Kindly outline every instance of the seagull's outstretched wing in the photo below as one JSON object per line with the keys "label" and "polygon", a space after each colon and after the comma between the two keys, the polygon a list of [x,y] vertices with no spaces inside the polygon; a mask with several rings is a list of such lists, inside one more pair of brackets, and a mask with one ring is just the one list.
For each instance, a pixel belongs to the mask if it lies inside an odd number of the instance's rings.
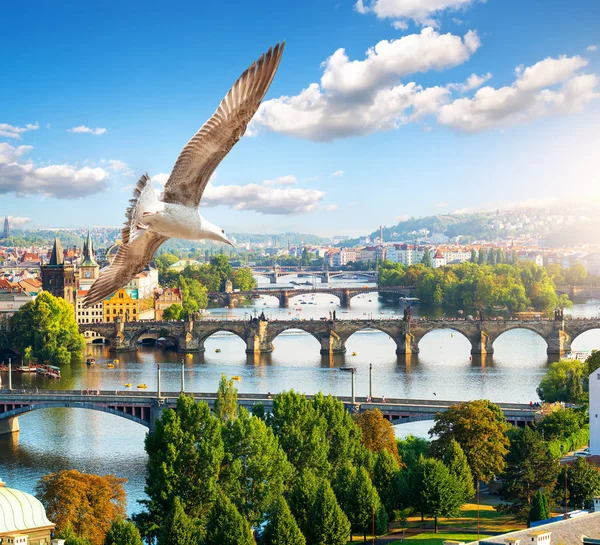
{"label": "seagull's outstretched wing", "polygon": [[120,245],[116,256],[111,264],[92,285],[85,298],[84,304],[86,308],[104,299],[128,283],[135,275],[144,270],[158,249],[169,237],[149,231],[145,231],[130,243]]}
{"label": "seagull's outstretched wing", "polygon": [[284,47],[284,42],[270,49],[248,68],[239,78],[222,101],[214,114],[189,141],[180,154],[165,186],[162,198],[164,202],[181,204],[192,207],[197,207],[207,184],[215,169],[231,149],[243,135],[248,124],[256,112],[272,81],[280,62]]}

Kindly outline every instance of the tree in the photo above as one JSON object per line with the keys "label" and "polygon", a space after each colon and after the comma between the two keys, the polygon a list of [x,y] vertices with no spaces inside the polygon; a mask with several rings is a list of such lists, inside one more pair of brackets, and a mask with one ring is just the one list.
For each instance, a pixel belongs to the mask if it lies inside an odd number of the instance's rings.
{"label": "tree", "polygon": [[200,537],[199,531],[193,520],[185,513],[184,509],[179,497],[175,497],[171,508],[159,534],[158,545],[197,545]]}
{"label": "tree", "polygon": [[220,419],[223,424],[227,424],[235,420],[238,411],[237,398],[237,389],[234,385],[233,380],[227,380],[223,373],[221,379],[217,392],[214,409],[215,415]]}
{"label": "tree", "polygon": [[148,455],[146,485],[145,491],[149,499],[143,501],[151,518],[159,525],[171,508],[176,496],[180,500],[186,514],[203,522],[217,494],[219,472],[224,453],[220,421],[212,415],[209,406],[204,402],[196,403],[193,398],[182,394],[177,401],[176,411],[171,409],[165,410],[160,419],[156,421],[155,430],[146,436],[145,448]]}
{"label": "tree", "polygon": [[421,262],[425,267],[432,267],[432,261],[430,251],[427,247],[424,251],[423,256]]}
{"label": "tree", "polygon": [[315,499],[310,509],[307,524],[308,535],[306,541],[312,545],[346,545],[350,532],[350,523],[338,503],[335,495],[328,481],[322,480],[316,492]]}
{"label": "tree", "polygon": [[211,271],[219,280],[219,290],[222,291],[224,290],[225,282],[231,278],[233,270],[230,264],[227,256],[223,255],[217,255],[211,259],[210,263],[210,267]]}
{"label": "tree", "polygon": [[542,438],[547,441],[557,439],[563,439],[575,433],[581,429],[587,419],[586,413],[582,411],[576,411],[569,408],[556,410],[545,416],[541,421],[536,424],[536,429],[542,434]]}
{"label": "tree", "polygon": [[334,470],[347,462],[359,466],[367,457],[366,450],[362,443],[362,433],[360,428],[345,408],[342,402],[330,395],[325,396],[320,392],[313,397],[313,405],[317,413],[325,419],[327,443],[329,444],[328,460]]}
{"label": "tree", "polygon": [[530,511],[529,509],[528,523],[531,527],[531,523],[546,520],[550,517],[550,511],[548,499],[547,495],[544,493],[543,489],[540,488],[534,496],[533,495]]}
{"label": "tree", "polygon": [[234,271],[232,277],[232,284],[234,289],[238,289],[241,291],[250,291],[256,287],[257,283],[255,278],[251,269],[247,267],[243,267]]}
{"label": "tree", "polygon": [[327,423],[323,415],[319,414],[312,403],[304,396],[292,390],[275,395],[273,401],[273,411],[269,418],[268,422],[279,439],[280,444],[288,459],[299,472],[305,469],[312,469],[318,476],[326,475],[330,468],[328,460],[329,446],[327,440]]}
{"label": "tree", "polygon": [[291,492],[289,499],[289,506],[298,525],[305,537],[309,536],[309,529],[308,525],[310,510],[315,501],[317,493],[321,480],[310,470],[304,470],[300,475],[295,484]]}
{"label": "tree", "polygon": [[448,469],[441,461],[431,458],[421,458],[416,475],[416,507],[423,515],[434,518],[435,532],[438,533],[438,517],[453,517],[458,515],[464,499],[462,495],[461,486],[455,477],[451,475]]}
{"label": "tree", "polygon": [[591,355],[586,358],[585,363],[587,365],[587,369],[584,374],[588,377],[593,372],[600,367],[600,350],[592,350]]}
{"label": "tree", "polygon": [[55,531],[55,537],[58,539],[65,539],[65,545],[92,545],[89,539],[85,537],[78,537],[74,532],[70,524],[67,524],[67,526],[59,531]]}
{"label": "tree", "polygon": [[[552,363],[541,381],[537,391],[539,397],[544,401],[552,403],[557,401],[573,403],[581,402],[583,394],[583,387],[584,373],[587,369],[587,365],[579,360],[563,360]],[[587,382],[587,375],[585,379]]]}
{"label": "tree", "polygon": [[399,456],[397,444],[394,429],[389,420],[385,419],[382,413],[379,409],[375,409],[366,411],[356,416],[356,421],[362,432],[362,439],[363,445],[373,452],[377,453],[386,450],[391,453],[399,464],[402,462]]}
{"label": "tree", "polygon": [[254,526],[259,526],[263,523],[269,506],[288,489],[294,470],[280,446],[277,438],[270,427],[262,420],[249,414],[245,408],[240,408],[238,419],[230,422],[223,430],[225,453],[221,475],[221,484],[224,491],[244,517]]}
{"label": "tree", "polygon": [[460,484],[461,488],[461,495],[464,502],[474,497],[475,491],[473,481],[473,477],[466,457],[461,447],[457,441],[452,438],[447,450],[444,454],[443,461],[448,469],[450,474],[455,477]]}
{"label": "tree", "polygon": [[143,545],[139,530],[132,522],[131,522],[121,518],[115,520],[109,529],[104,540],[104,545]]}
{"label": "tree", "polygon": [[475,249],[473,248],[471,249],[471,253],[470,262],[473,263],[477,263],[477,253]]}
{"label": "tree", "polygon": [[268,514],[267,521],[261,543],[264,545],[305,545],[305,539],[289,508],[287,503],[283,497],[279,497],[273,504],[270,509]]}
{"label": "tree", "polygon": [[174,320],[179,320],[183,317],[185,312],[183,306],[179,304],[175,303],[166,308],[163,312],[163,317],[162,315],[163,320],[167,321]]}
{"label": "tree", "polygon": [[233,503],[223,494],[219,494],[212,508],[206,530],[205,545],[255,545],[255,543],[250,526],[244,518],[238,511]]}
{"label": "tree", "polygon": [[111,475],[102,476],[91,474],[81,473],[76,470],[66,470],[43,476],[36,485],[36,494],[44,506],[48,516],[56,525],[57,533],[69,526],[76,537],[85,537],[94,545],[99,545],[103,543],[106,534],[114,521],[125,516],[126,495],[122,485],[127,480]]}
{"label": "tree", "polygon": [[85,344],[84,338],[79,332],[72,306],[62,298],[55,297],[48,292],[43,291],[32,301],[26,304],[15,313],[10,320],[10,331],[15,349],[22,353],[26,348],[31,347],[31,355],[39,361],[59,366],[67,365],[75,358],[81,358]]}
{"label": "tree", "polygon": [[[383,507],[376,489],[373,485],[369,476],[365,468],[360,467],[351,472],[352,480],[348,495],[346,499],[344,511],[350,521],[353,532],[362,532],[366,542],[366,537],[367,531],[372,527],[372,520],[374,513],[378,513]],[[376,533],[382,533],[387,530],[387,517],[386,515],[383,528],[376,528]]]}
{"label": "tree", "polygon": [[506,435],[508,426],[500,408],[487,400],[475,400],[451,406],[446,411],[435,416],[435,424],[428,434],[438,437],[432,443],[432,450],[441,457],[448,449],[452,439],[456,440],[461,447],[467,459],[476,483],[480,480],[486,482],[494,476],[500,474],[504,468],[504,457],[508,451],[509,441]]}
{"label": "tree", "polygon": [[[600,473],[595,467],[591,465],[583,457],[578,457],[572,466],[563,465],[563,472],[568,466],[567,486],[571,504],[577,508],[586,508],[592,505],[594,497],[600,495]],[[563,482],[560,478],[558,482]]]}
{"label": "tree", "polygon": [[522,430],[516,429],[511,431],[510,450],[506,457],[506,467],[502,476],[503,485],[500,493],[502,498],[509,503],[504,507],[505,511],[514,514],[521,520],[526,520],[530,513],[533,497],[540,488],[552,490],[556,482],[559,469],[558,461],[554,459],[547,446],[538,433],[527,426]]}
{"label": "tree", "polygon": [[582,285],[587,276],[587,272],[584,265],[579,263],[573,265],[565,271],[565,279],[568,285]]}
{"label": "tree", "polygon": [[386,510],[389,520],[394,520],[394,511],[399,507],[399,497],[400,493],[398,477],[400,472],[400,466],[394,456],[386,450],[384,450],[378,453],[373,474],[373,483],[377,490],[382,503]]}

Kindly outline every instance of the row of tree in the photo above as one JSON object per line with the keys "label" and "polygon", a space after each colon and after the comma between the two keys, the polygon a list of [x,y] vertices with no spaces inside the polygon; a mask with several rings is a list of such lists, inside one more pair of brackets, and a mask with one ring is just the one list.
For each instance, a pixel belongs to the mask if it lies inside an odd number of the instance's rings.
{"label": "row of tree", "polygon": [[538,266],[532,262],[526,262],[514,265],[506,264],[495,265],[477,264],[469,262],[432,269],[423,264],[409,266],[385,261],[379,268],[379,286],[416,286],[419,298],[423,303],[448,305],[457,308],[505,308],[511,311],[521,311],[531,308],[541,311],[548,311],[558,307],[570,307],[571,303],[566,295],[557,295],[554,285],[545,268]]}

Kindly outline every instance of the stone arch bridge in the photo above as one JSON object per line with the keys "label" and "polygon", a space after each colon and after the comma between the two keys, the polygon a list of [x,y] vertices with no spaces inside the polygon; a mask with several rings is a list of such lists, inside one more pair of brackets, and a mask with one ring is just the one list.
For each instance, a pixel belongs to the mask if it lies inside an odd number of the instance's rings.
{"label": "stone arch bridge", "polygon": [[283,270],[279,269],[271,269],[269,270],[257,268],[253,268],[252,271],[255,276],[261,276],[269,279],[271,284],[277,284],[279,278],[283,278],[293,276],[300,278],[312,277],[320,279],[324,283],[328,283],[333,278],[347,276],[355,276],[363,278],[370,281],[375,281],[378,276],[378,271],[309,271],[301,269],[287,268]]}
{"label": "stone arch bridge", "polygon": [[352,334],[362,330],[377,330],[386,333],[396,342],[396,354],[415,354],[419,352],[419,342],[429,332],[441,329],[447,329],[460,333],[471,343],[471,354],[493,354],[493,342],[502,334],[513,329],[525,329],[535,332],[546,341],[548,354],[560,354],[571,350],[572,341],[587,330],[600,329],[600,319],[540,320],[488,320],[484,321],[462,320],[428,320],[420,319],[405,321],[399,319],[367,320],[270,320],[246,320],[218,321],[210,320],[170,322],[121,322],[80,325],[80,331],[93,331],[108,340],[112,351],[135,351],[139,340],[146,338],[165,338],[181,352],[203,352],[205,341],[216,332],[229,332],[244,340],[247,354],[273,352],[273,340],[286,330],[300,330],[311,334],[320,344],[320,354],[343,354],[346,350],[345,343]]}
{"label": "stone arch bridge", "polygon": [[226,293],[224,292],[213,292],[209,293],[209,298],[224,305],[233,306],[242,298],[255,298],[261,296],[272,296],[278,299],[280,308],[289,308],[292,298],[305,294],[328,294],[339,298],[341,308],[350,308],[350,303],[352,298],[358,295],[372,293],[397,295],[399,297],[413,297],[416,290],[412,287],[355,287],[351,288],[343,287],[331,287],[329,288],[319,288],[312,290],[308,289],[272,288],[255,289],[250,291]]}

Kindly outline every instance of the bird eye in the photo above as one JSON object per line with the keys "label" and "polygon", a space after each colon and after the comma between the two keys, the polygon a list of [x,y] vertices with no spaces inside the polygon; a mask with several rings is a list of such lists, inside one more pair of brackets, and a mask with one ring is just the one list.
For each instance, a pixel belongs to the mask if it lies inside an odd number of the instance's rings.
{"label": "bird eye", "polygon": [[224,235],[225,232],[222,228],[222,232]]}

